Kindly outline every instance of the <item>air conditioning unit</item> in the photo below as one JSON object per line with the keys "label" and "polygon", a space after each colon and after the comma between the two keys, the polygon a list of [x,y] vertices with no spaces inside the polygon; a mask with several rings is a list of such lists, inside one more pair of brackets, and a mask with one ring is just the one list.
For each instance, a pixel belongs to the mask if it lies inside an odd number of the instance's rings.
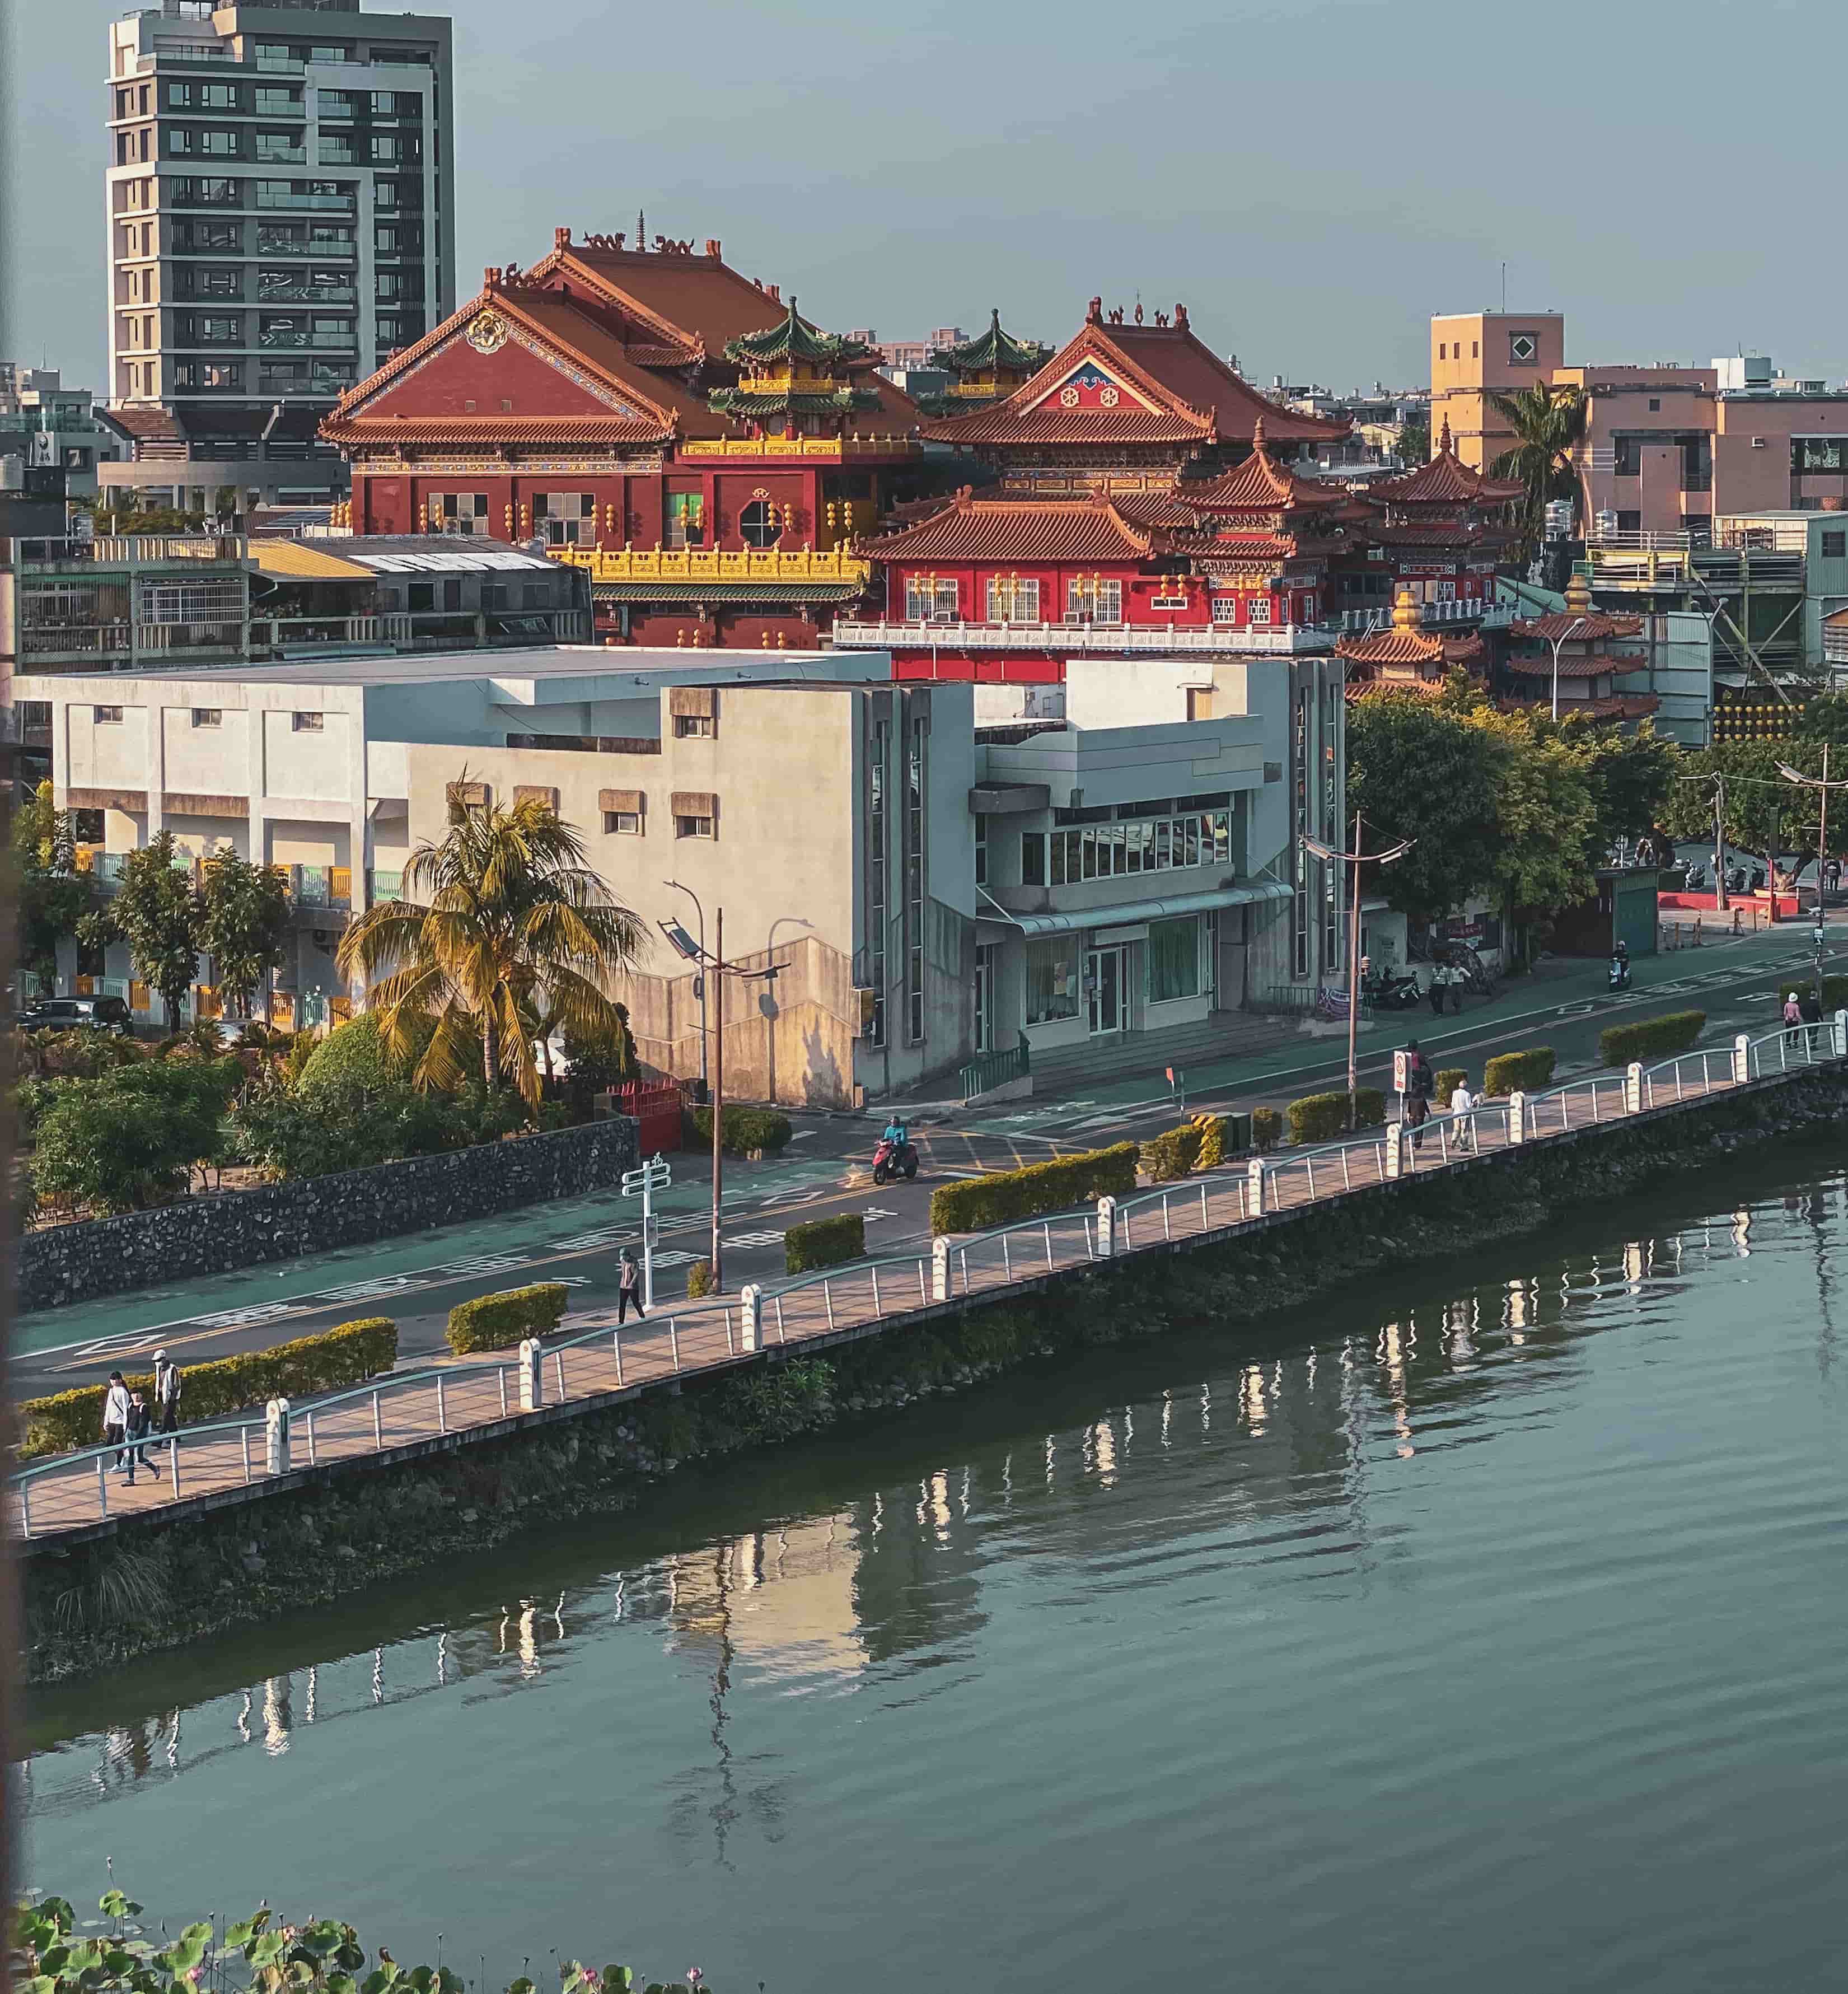
{"label": "air conditioning unit", "polygon": [[1767,440],[1761,437],[1753,437],[1751,440],[1751,447],[1755,450],[1761,450],[1767,447]]}

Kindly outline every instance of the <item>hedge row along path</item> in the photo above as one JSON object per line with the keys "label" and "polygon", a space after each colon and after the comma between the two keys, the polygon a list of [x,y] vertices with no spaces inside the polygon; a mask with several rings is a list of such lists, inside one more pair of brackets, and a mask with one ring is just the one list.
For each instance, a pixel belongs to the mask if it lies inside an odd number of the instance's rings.
{"label": "hedge row along path", "polygon": [[[1138,1252],[1215,1235],[1404,1177],[1463,1170],[1513,1145],[1514,1109],[1497,1101],[1463,1117],[1435,1115],[1423,1125],[1418,1148],[1397,1123],[1343,1142],[1253,1159],[1118,1200],[1107,1233],[1094,1205],[936,1243],[940,1253],[864,1262],[762,1289],[756,1322],[739,1295],[684,1306],[616,1328],[613,1308],[566,1321],[565,1335],[544,1345],[535,1410],[611,1401],[675,1377],[755,1362],[759,1351],[903,1324],[936,1308]],[[15,1531],[38,1540],[111,1527],[110,1519],[198,1501],[208,1506],[299,1482],[299,1472],[270,1478],[261,1416],[213,1424],[147,1443],[145,1468],[132,1488],[112,1472],[113,1449],[98,1447],[16,1472],[8,1492]],[[500,1436],[518,1427],[523,1410],[518,1364],[495,1358],[398,1373],[294,1407],[291,1470]],[[1848,1060],[1848,1012],[1827,1023],[1685,1054],[1642,1073],[1593,1075],[1523,1101],[1521,1141],[1531,1143],[1632,1119],[1634,1112],[1671,1113],[1781,1074]]]}

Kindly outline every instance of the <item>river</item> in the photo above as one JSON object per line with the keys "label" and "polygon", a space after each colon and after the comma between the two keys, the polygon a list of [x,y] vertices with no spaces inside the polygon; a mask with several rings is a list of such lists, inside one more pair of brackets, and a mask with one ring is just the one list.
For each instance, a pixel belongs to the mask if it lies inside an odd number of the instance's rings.
{"label": "river", "polygon": [[1848,1487],[1836,1343],[1848,1224],[1838,1144],[1803,1143],[1566,1228],[1343,1290],[1252,1333],[1189,1334],[1092,1355],[780,1451],[679,1474],[631,1516],[508,1547],[438,1577],[38,1698],[29,1721],[28,1882],[91,1900],[114,1876],[169,1920],[272,1903],[347,1917],[403,1961],[435,1956],[498,1989],[529,1960],[544,1994],[553,1949],[734,1988],[1050,1990],[1164,1982],[1261,1989],[1792,1989],[1838,1977],[1842,1854],[1848,1842]]}

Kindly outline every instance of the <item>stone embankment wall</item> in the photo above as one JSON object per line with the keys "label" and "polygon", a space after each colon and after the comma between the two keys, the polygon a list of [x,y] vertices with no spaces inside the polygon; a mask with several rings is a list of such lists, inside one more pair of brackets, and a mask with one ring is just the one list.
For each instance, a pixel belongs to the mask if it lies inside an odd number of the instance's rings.
{"label": "stone embankment wall", "polygon": [[535,1202],[577,1195],[611,1184],[638,1162],[638,1123],[620,1116],[573,1129],[529,1136],[299,1181],[193,1199],[147,1211],[30,1232],[19,1241],[17,1307],[26,1311],[115,1293],[172,1279],[217,1273],[423,1229]]}
{"label": "stone embankment wall", "polygon": [[83,1676],[156,1650],[326,1603],[367,1586],[478,1553],[540,1525],[635,1507],[676,1468],[961,1390],[1025,1365],[1182,1329],[1223,1331],[1233,1347],[1284,1310],[1332,1291],[1545,1228],[1574,1205],[1614,1208],[1635,1190],[1724,1160],[1744,1146],[1836,1128],[1848,1103],[1848,1072],[1837,1067],[1765,1083],[1687,1108],[1492,1153],[1463,1170],[1430,1173],[1251,1221],[1229,1238],[1152,1249],[1121,1261],[1041,1279],[993,1302],[943,1304],[784,1355],[774,1345],[747,1368],[662,1385],[618,1402],[579,1402],[515,1418],[503,1436],[471,1446],[426,1441],[413,1458],[368,1468],[363,1459],[296,1473],[292,1487],[256,1499],[170,1519],[158,1509],[119,1520],[88,1540],[22,1544],[29,1681]]}

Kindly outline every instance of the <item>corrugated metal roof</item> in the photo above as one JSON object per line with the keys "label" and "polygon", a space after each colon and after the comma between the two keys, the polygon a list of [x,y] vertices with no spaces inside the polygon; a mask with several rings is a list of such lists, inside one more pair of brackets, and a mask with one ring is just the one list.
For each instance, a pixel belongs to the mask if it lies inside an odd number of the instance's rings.
{"label": "corrugated metal roof", "polygon": [[260,571],[266,576],[286,579],[371,581],[374,577],[371,569],[298,540],[252,540],[250,550]]}

